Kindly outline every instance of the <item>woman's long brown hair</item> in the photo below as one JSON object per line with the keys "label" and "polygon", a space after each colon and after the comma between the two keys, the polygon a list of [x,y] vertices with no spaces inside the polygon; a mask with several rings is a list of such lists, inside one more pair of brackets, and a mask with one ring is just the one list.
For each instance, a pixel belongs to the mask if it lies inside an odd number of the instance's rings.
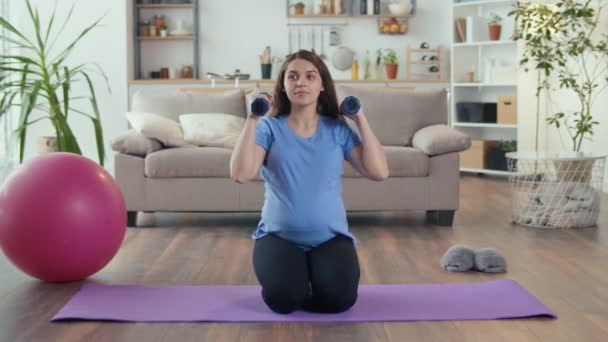
{"label": "woman's long brown hair", "polygon": [[320,92],[318,99],[317,110],[318,114],[338,119],[344,119],[340,111],[339,107],[334,83],[328,68],[320,57],[308,50],[301,50],[288,56],[282,66],[278,75],[274,92],[274,98],[272,110],[269,116],[289,115],[291,112],[291,103],[286,94],[284,84],[285,73],[290,62],[296,59],[300,59],[308,61],[314,65],[318,70],[322,80],[322,86],[324,91]]}

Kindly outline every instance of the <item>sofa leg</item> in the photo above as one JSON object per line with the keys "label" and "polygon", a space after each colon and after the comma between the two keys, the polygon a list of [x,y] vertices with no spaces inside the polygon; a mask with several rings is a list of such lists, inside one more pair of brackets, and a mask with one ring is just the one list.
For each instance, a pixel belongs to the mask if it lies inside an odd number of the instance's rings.
{"label": "sofa leg", "polygon": [[127,226],[130,227],[136,227],[137,225],[137,211],[128,211],[127,214]]}
{"label": "sofa leg", "polygon": [[435,224],[441,226],[453,226],[453,221],[455,210],[427,210],[426,213],[426,219],[428,223]]}

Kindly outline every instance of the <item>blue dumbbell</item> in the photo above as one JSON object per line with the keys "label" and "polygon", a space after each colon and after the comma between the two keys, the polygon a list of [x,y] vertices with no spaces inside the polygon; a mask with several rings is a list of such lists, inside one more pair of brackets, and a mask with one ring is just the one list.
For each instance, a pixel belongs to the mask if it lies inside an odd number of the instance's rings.
{"label": "blue dumbbell", "polygon": [[359,112],[361,106],[360,102],[358,98],[353,96],[347,96],[342,102],[340,106],[340,111],[346,115],[353,115]]}
{"label": "blue dumbbell", "polygon": [[[251,105],[251,111],[254,115],[258,116],[262,116],[266,114],[270,108],[270,104],[269,103],[266,99],[259,97],[254,100]],[[271,95],[265,92],[264,93],[260,93],[271,97]]]}

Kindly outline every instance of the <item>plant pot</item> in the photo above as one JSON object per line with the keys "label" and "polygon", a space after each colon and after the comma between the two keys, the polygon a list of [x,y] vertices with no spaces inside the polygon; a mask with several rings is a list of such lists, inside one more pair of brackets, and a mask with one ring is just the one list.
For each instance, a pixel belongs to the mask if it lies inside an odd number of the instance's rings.
{"label": "plant pot", "polygon": [[505,158],[506,152],[499,147],[493,147],[488,150],[487,155],[487,168],[495,170],[508,171],[506,156]]}
{"label": "plant pot", "polygon": [[163,37],[167,37],[167,30],[161,30],[160,32],[160,36]]}
{"label": "plant pot", "polygon": [[501,32],[501,25],[497,24],[489,24],[488,26],[489,34],[489,38],[493,41],[500,40]]}
{"label": "plant pot", "polygon": [[56,137],[44,136],[42,136],[38,138],[38,151],[39,155],[43,155],[54,152],[58,152],[58,148],[57,141]]}
{"label": "plant pot", "polygon": [[386,71],[387,79],[392,79],[392,80],[396,79],[398,68],[398,64],[386,64]]}
{"label": "plant pot", "polygon": [[304,15],[304,7],[300,7],[299,6],[295,7],[295,15]]}

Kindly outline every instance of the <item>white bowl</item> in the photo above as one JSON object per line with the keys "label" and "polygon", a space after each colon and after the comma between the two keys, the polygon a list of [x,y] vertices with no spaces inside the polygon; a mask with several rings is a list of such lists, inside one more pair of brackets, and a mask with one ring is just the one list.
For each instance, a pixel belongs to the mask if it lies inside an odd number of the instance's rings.
{"label": "white bowl", "polygon": [[407,16],[411,13],[412,7],[411,3],[389,3],[388,6],[389,12],[394,15],[401,16]]}

